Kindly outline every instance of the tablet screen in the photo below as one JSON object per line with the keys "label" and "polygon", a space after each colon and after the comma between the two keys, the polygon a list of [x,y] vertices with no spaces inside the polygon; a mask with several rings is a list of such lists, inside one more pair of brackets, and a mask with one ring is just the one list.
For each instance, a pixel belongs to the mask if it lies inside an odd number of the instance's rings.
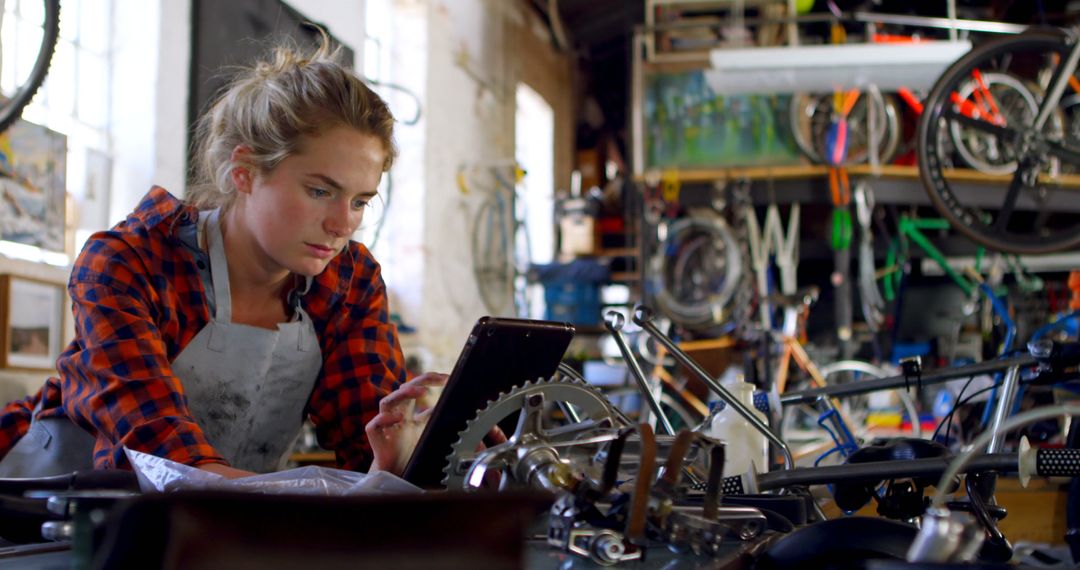
{"label": "tablet screen", "polygon": [[554,374],[574,334],[574,326],[568,323],[505,318],[481,317],[473,328],[403,474],[405,479],[423,488],[441,488],[448,456],[460,433],[480,409],[503,393],[528,381],[549,378]]}

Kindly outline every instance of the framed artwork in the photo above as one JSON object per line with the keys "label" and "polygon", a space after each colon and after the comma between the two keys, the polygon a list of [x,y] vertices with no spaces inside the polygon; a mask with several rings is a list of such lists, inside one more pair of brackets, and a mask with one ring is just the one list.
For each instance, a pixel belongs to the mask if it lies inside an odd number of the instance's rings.
{"label": "framed artwork", "polygon": [[0,368],[9,368],[35,370],[55,370],[55,362],[61,350],[65,292],[62,284],[43,281],[15,275],[0,275],[0,364]]}
{"label": "framed artwork", "polygon": [[65,238],[66,173],[67,136],[20,119],[0,136],[0,239],[31,245],[52,251],[64,252]]}

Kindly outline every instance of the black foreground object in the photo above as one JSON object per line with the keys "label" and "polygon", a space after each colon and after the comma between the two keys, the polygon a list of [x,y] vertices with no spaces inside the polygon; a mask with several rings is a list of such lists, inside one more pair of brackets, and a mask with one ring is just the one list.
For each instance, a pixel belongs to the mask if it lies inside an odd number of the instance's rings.
{"label": "black foreground object", "polygon": [[435,570],[468,568],[511,569],[522,568],[527,525],[552,503],[552,495],[541,493],[423,493],[345,497],[289,496],[231,492],[182,492],[139,496],[114,509],[106,523],[107,533],[88,567],[109,569],[194,568],[204,570],[250,568],[269,569],[315,569],[358,568]]}
{"label": "black foreground object", "polygon": [[25,478],[0,478],[0,495],[21,495],[28,491],[44,490],[48,491],[59,490],[110,490],[139,491],[138,479],[133,472],[125,470],[83,470],[61,475],[47,477]]}
{"label": "black foreground object", "polygon": [[137,492],[139,488],[136,476],[131,471],[117,470],[85,470],[57,476],[37,478],[0,478],[0,539],[19,544],[45,541],[41,534],[41,525],[48,521],[63,520],[67,517],[48,512],[45,498],[27,498],[23,495],[30,491],[124,491]]}
{"label": "black foreground object", "polygon": [[[909,438],[898,438],[884,444],[867,446],[853,453],[847,460],[846,464],[855,464],[888,461],[907,461],[919,459],[947,457],[951,454],[947,447],[939,443],[921,439]],[[871,500],[876,488],[880,482],[847,482],[834,485],[834,498],[838,506],[843,510],[849,512],[857,511]],[[937,482],[936,478],[919,477],[912,480],[913,486],[907,493],[918,501],[897,501],[897,503],[917,502],[917,505],[892,505],[897,509],[905,512],[882,512],[881,514],[898,518],[907,518],[911,516],[917,516],[922,513],[922,494],[924,488]],[[907,512],[916,507],[918,512]]]}
{"label": "black foreground object", "polygon": [[796,530],[773,543],[760,557],[755,570],[840,570],[865,568],[867,561],[876,559],[893,560],[903,560],[917,533],[917,529],[911,525],[887,519],[868,517],[845,517],[812,524]]}

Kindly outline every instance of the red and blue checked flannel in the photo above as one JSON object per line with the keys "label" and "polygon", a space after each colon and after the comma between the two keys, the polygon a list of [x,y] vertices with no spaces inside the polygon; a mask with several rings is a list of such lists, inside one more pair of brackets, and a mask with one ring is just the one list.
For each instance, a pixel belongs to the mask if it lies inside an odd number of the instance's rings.
{"label": "red and blue checked flannel", "polygon": [[[58,377],[49,378],[39,394],[8,404],[0,414],[0,457],[27,431],[34,406],[43,399],[41,417],[67,416],[95,436],[94,463],[97,468],[127,467],[123,446],[191,465],[225,461],[205,437],[189,411],[181,383],[169,365],[209,320],[209,307],[194,253],[176,237],[183,225],[196,223],[197,212],[158,186],[153,188],[128,218],[110,230],[93,235],[76,261],[69,283],[76,329],[75,339],[57,360]],[[323,447],[335,451],[340,468],[366,470],[373,459],[363,426],[377,414],[379,400],[407,379],[395,325],[390,323],[387,296],[377,263],[365,246],[354,242],[317,277],[302,302],[318,333],[325,361],[306,409]]]}

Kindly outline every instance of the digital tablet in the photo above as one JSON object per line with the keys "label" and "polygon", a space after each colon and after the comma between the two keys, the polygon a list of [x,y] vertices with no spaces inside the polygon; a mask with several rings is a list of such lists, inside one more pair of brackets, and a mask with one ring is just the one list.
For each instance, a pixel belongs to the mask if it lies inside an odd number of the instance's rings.
{"label": "digital tablet", "polygon": [[402,477],[423,489],[442,488],[443,472],[453,445],[466,425],[488,401],[496,399],[498,395],[531,380],[546,379],[554,374],[576,331],[571,323],[490,317],[481,317],[474,326],[408,463]]}

